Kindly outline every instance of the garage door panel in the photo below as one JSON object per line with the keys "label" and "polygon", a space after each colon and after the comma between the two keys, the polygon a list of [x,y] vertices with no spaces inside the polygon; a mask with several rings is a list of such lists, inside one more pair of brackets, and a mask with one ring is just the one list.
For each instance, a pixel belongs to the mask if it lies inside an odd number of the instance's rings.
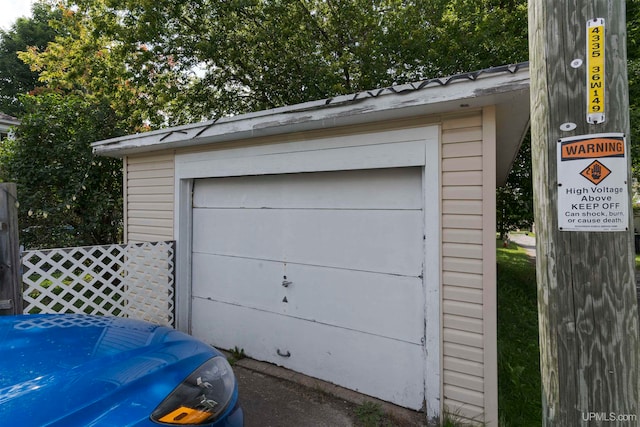
{"label": "garage door panel", "polygon": [[[398,340],[420,344],[423,336],[424,302],[421,279],[417,278],[348,270],[255,260],[200,254],[194,254],[193,296],[256,309],[382,336]],[[282,284],[285,275],[291,283],[285,288]]]}
{"label": "garage door panel", "polygon": [[192,216],[192,330],[195,335],[223,348],[242,347],[249,356],[274,363],[414,409],[422,408],[424,396],[425,338],[425,301],[423,273],[425,239],[437,237],[425,235],[423,168],[406,168],[359,170],[202,179],[194,182]]}
{"label": "garage door panel", "polygon": [[[421,346],[387,339],[379,336],[362,333],[243,307],[195,298],[193,302],[199,321],[193,323],[193,335],[219,347],[231,349],[237,346],[244,349],[247,355],[255,359],[269,361],[296,371],[341,385],[414,409],[422,408],[424,392],[423,380],[424,376],[416,372],[416,367],[423,366],[423,350]],[[391,347],[394,352],[387,352]],[[240,343],[238,336],[243,337]]]}
{"label": "garage door panel", "polygon": [[254,307],[270,311],[278,311],[279,303],[282,299],[281,293],[283,277],[283,263],[260,260],[255,260],[198,253],[193,253],[192,293],[194,297],[208,298],[229,303]]}
{"label": "garage door panel", "polygon": [[421,211],[397,211],[391,210],[361,211],[339,210],[239,209],[193,209],[193,252],[296,263],[404,275],[417,277],[422,275],[423,251],[423,215]]}
{"label": "garage door panel", "polygon": [[422,174],[420,168],[379,169],[374,175],[369,171],[351,171],[236,177],[196,181],[194,195],[194,207],[215,208],[295,208],[306,209],[310,208],[327,209],[413,209],[418,210],[422,209],[421,184]]}

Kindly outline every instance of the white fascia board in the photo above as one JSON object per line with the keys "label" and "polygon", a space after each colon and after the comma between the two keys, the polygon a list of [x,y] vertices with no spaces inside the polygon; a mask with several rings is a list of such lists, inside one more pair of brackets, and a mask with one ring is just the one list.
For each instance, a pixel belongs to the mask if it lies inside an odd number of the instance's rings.
{"label": "white fascia board", "polygon": [[437,114],[460,111],[467,109],[512,102],[516,98],[528,102],[529,80],[529,69],[525,68],[515,73],[504,72],[480,75],[473,79],[453,81],[445,85],[437,83],[418,89],[416,84],[411,84],[341,96],[326,100],[316,101],[236,116],[100,141],[92,144],[94,153],[105,156],[120,157],[131,154],[275,135],[370,123],[379,121],[406,118],[420,115]]}
{"label": "white fascia board", "polygon": [[4,130],[8,130],[10,128],[20,125],[20,121],[16,120],[4,120],[0,119],[0,128]]}

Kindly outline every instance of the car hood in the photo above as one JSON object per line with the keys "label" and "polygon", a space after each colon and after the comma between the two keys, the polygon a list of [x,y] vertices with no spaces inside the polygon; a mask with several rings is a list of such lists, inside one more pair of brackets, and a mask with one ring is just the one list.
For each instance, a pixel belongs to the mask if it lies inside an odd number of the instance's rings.
{"label": "car hood", "polygon": [[[70,315],[30,315],[0,317],[0,420],[8,425],[34,426],[47,425],[126,425],[138,425],[131,419],[146,423],[150,414],[165,397],[193,371],[208,359],[220,354],[211,347],[173,329],[123,318]],[[101,414],[97,420],[94,414]]]}

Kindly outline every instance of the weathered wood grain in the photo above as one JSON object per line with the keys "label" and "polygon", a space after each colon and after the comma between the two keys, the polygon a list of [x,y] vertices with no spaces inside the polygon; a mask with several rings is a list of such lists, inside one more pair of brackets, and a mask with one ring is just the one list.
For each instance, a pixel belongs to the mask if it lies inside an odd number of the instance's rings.
{"label": "weathered wood grain", "polygon": [[[629,133],[626,55],[625,2],[620,0],[585,1],[530,0],[529,5],[529,31],[531,86],[533,180],[537,236],[538,299],[540,330],[541,371],[543,390],[543,425],[556,426],[589,425],[589,413],[636,416],[635,420],[616,425],[638,425],[639,414],[638,367],[638,319],[635,283],[632,227],[626,232],[562,232],[558,231],[556,146],[558,138],[609,132]],[[595,18],[604,18],[606,23],[606,122],[593,126],[586,122],[586,66],[574,68],[569,64],[575,59],[586,59],[586,21]],[[560,131],[560,125],[567,122],[576,123],[576,129],[570,132]]]}
{"label": "weathered wood grain", "polygon": [[0,183],[0,300],[2,300],[0,307],[0,315],[17,314],[22,314],[22,299],[20,275],[20,264],[18,234],[17,191],[16,183]]}

